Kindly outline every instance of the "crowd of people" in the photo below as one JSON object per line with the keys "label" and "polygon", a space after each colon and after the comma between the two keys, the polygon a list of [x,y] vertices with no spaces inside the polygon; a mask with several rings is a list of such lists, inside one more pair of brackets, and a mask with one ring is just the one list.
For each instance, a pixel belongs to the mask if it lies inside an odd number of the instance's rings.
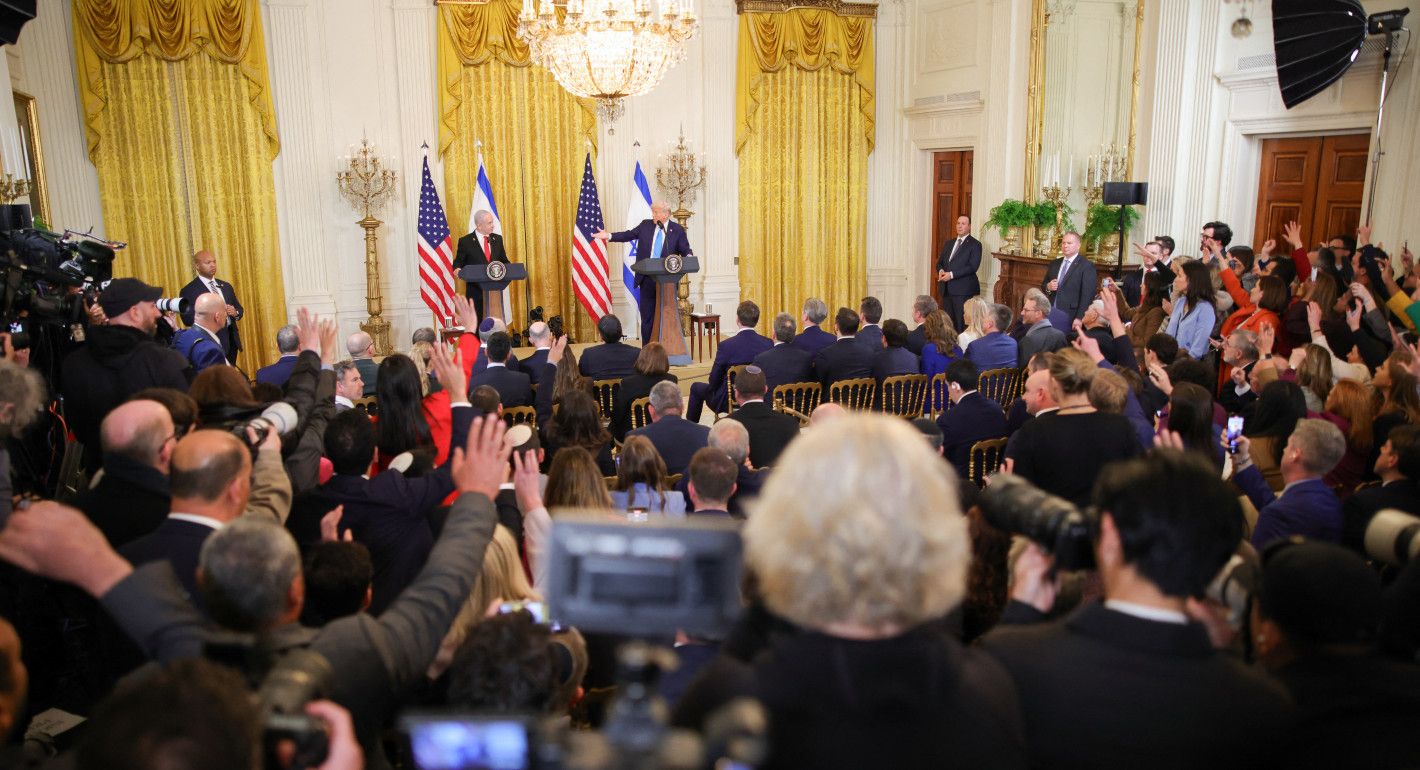
{"label": "crowd of people", "polygon": [[[1309,248],[1293,222],[1284,248],[1235,246],[1226,223],[1204,225],[1196,255],[1176,254],[1172,237],[1135,246],[1142,263],[1099,283],[1076,235],[1018,309],[974,297],[915,298],[909,322],[888,317],[874,296],[831,314],[820,298],[766,320],[755,301],[741,301],[704,382],[682,385],[659,342],[628,346],[615,314],[597,321],[598,342],[580,350],[539,320],[525,330],[532,353],[520,358],[505,324],[455,297],[462,334],[451,344],[420,328],[406,350],[376,361],[368,333],[339,340],[335,323],[303,310],[275,336],[280,356],[250,379],[234,365],[240,308],[209,253],[198,254],[189,328],[160,343],[160,290],[131,277],[110,282],[90,314],[88,336],[48,383],[5,336],[0,372],[0,666],[0,765],[159,768],[293,766],[298,740],[270,741],[268,686],[293,670],[326,672],[318,697],[300,708],[329,737],[321,768],[412,766],[391,738],[403,712],[434,709],[541,716],[595,728],[617,683],[616,636],[580,632],[536,611],[550,590],[553,531],[563,510],[595,511],[637,527],[677,518],[738,527],[743,540],[742,617],[722,635],[677,635],[678,672],[660,683],[673,726],[708,731],[721,707],[748,696],[767,714],[765,767],[1414,767],[1420,759],[1420,566],[1408,561],[1420,514],[1420,267],[1406,248],[1396,262],[1361,231]],[[777,387],[921,375],[944,383],[917,416],[825,400],[805,415],[774,404]],[[64,477],[35,473],[27,455],[55,417],[81,445]],[[975,448],[1002,439],[994,475],[971,468]],[[982,392],[987,372],[1019,383],[1003,404]],[[615,396],[600,399],[593,382],[619,380]]]}

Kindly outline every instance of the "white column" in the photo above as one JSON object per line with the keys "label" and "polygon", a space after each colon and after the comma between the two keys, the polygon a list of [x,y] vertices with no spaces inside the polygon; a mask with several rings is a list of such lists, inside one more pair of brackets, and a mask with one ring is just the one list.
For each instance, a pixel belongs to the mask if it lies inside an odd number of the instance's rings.
{"label": "white column", "polygon": [[925,274],[921,253],[909,247],[909,226],[907,220],[910,167],[912,160],[907,121],[903,113],[907,100],[906,94],[909,47],[906,18],[910,11],[902,0],[892,0],[879,5],[875,26],[875,148],[867,161],[867,293],[880,299],[884,307],[884,317],[909,318],[914,289],[921,281],[919,274]]}
{"label": "white column", "polygon": [[[701,116],[703,131],[700,145],[706,155],[707,185],[699,191],[699,232],[692,236],[692,244],[700,257],[702,274],[699,284],[692,282],[692,300],[698,311],[709,301],[722,317],[728,317],[740,300],[739,269],[739,206],[738,159],[735,153],[735,121],[736,78],[732,62],[738,49],[739,20],[732,0],[706,0],[701,7],[703,40],[699,66],[702,81]],[[762,308],[763,313],[777,313],[778,309]]]}
{"label": "white column", "polygon": [[[433,325],[433,316],[421,298],[417,256],[417,218],[422,179],[423,143],[428,142],[432,175],[441,170],[438,162],[436,32],[437,8],[424,0],[392,0],[394,50],[406,54],[393,56],[398,120],[397,145],[387,150],[396,160],[400,177],[400,194],[393,205],[407,223],[398,238],[385,244],[383,265],[392,287],[386,313],[393,323],[392,340],[397,349],[405,348],[414,328]],[[451,223],[451,233],[461,233],[464,225]],[[512,319],[518,328],[523,328],[522,319]],[[435,176],[436,185],[443,175]]]}

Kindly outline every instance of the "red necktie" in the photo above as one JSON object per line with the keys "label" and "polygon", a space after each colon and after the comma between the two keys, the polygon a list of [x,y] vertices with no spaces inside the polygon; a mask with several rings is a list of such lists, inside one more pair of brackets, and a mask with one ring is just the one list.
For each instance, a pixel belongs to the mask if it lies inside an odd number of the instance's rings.
{"label": "red necktie", "polygon": [[483,237],[483,249],[486,262],[491,262],[491,249],[488,235]]}

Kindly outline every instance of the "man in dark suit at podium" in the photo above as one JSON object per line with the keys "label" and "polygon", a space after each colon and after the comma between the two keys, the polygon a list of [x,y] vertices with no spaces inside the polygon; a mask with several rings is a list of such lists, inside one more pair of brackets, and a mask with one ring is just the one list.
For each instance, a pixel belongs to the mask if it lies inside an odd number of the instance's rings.
{"label": "man in dark suit at podium", "polygon": [[[474,214],[475,230],[460,238],[452,268],[456,275],[463,267],[485,265],[495,261],[509,263],[502,236],[494,231],[494,219],[491,211],[481,210]],[[469,282],[465,284],[465,296],[473,300],[478,317],[485,317],[483,302],[483,292],[477,284]]]}
{"label": "man in dark suit at podium", "polygon": [[1074,319],[1082,318],[1094,298],[1098,284],[1097,272],[1093,263],[1079,254],[1081,240],[1078,233],[1068,231],[1062,238],[1062,257],[1050,262],[1042,287],[1056,309]]}
{"label": "man in dark suit at podium", "polygon": [[752,363],[757,355],[773,347],[773,342],[753,330],[760,318],[760,309],[753,301],[743,301],[738,307],[736,313],[738,329],[735,335],[723,341],[718,345],[715,358],[706,383],[692,383],[688,400],[687,417],[691,422],[699,422],[703,406],[709,405],[716,414],[727,410],[729,395],[726,389],[727,370],[732,366]]}
{"label": "man in dark suit at podium", "polygon": [[603,340],[602,344],[590,347],[583,351],[579,361],[579,370],[582,376],[595,380],[602,379],[615,379],[629,376],[634,373],[634,365],[641,349],[620,342],[623,336],[622,326],[618,317],[609,313],[598,321],[598,331]]}
{"label": "man in dark suit at podium", "polygon": [[216,333],[226,359],[234,363],[242,346],[236,323],[244,316],[244,311],[231,284],[216,278],[217,260],[212,252],[205,249],[194,254],[192,262],[197,276],[180,291],[180,296],[184,301],[180,316],[185,326],[190,327],[194,326],[194,312],[197,298],[205,293],[213,293],[222,296],[226,315],[225,323]]}
{"label": "man in dark suit at podium", "polygon": [[752,362],[761,369],[768,384],[767,388],[771,394],[774,388],[782,384],[812,381],[812,355],[792,344],[795,338],[796,322],[789,313],[779,313],[774,320],[773,331],[776,342],[773,347],[758,354]]}
{"label": "man in dark suit at podium", "polygon": [[937,260],[937,277],[942,306],[951,318],[958,332],[963,331],[963,312],[965,301],[980,294],[980,284],[977,275],[981,260],[981,243],[970,234],[970,217],[962,215],[957,218],[955,224],[956,238],[944,244]]}
{"label": "man in dark suit at podium", "polygon": [[[595,238],[617,242],[636,242],[636,263],[647,259],[658,259],[673,254],[684,256],[692,254],[686,231],[680,224],[670,221],[670,210],[666,202],[656,202],[651,205],[652,219],[644,220],[632,229],[613,233],[604,229],[594,234]],[[634,284],[639,292],[638,303],[641,316],[641,337],[643,344],[650,341],[651,328],[654,319],[657,283],[646,276],[636,275]]]}

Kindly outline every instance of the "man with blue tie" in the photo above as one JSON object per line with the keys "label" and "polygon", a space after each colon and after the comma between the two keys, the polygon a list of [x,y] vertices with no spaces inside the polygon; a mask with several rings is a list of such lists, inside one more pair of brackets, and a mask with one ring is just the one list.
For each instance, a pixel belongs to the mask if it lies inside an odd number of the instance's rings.
{"label": "man with blue tie", "polygon": [[[615,242],[636,242],[636,262],[648,259],[659,259],[672,254],[684,256],[693,254],[684,227],[677,223],[669,221],[670,211],[668,204],[662,201],[651,205],[652,218],[643,221],[630,230],[612,233],[604,229],[594,234],[594,238]],[[654,316],[657,285],[655,281],[637,274],[635,284],[639,292],[638,303],[641,316],[641,336],[643,344],[649,342]]]}
{"label": "man with blue tie", "polygon": [[1079,234],[1072,231],[1065,234],[1062,240],[1062,257],[1051,262],[1041,287],[1056,308],[1066,314],[1072,319],[1081,319],[1094,298],[1098,288],[1097,272],[1092,262],[1079,254],[1081,240]]}
{"label": "man with blue tie", "polygon": [[687,407],[687,418],[692,422],[699,422],[702,409],[707,403],[716,414],[727,410],[729,395],[726,388],[726,376],[730,366],[751,364],[757,355],[773,347],[773,342],[755,331],[760,315],[760,308],[753,301],[744,301],[737,307],[736,316],[739,327],[735,335],[723,341],[718,345],[715,359],[706,382],[692,384]]}

